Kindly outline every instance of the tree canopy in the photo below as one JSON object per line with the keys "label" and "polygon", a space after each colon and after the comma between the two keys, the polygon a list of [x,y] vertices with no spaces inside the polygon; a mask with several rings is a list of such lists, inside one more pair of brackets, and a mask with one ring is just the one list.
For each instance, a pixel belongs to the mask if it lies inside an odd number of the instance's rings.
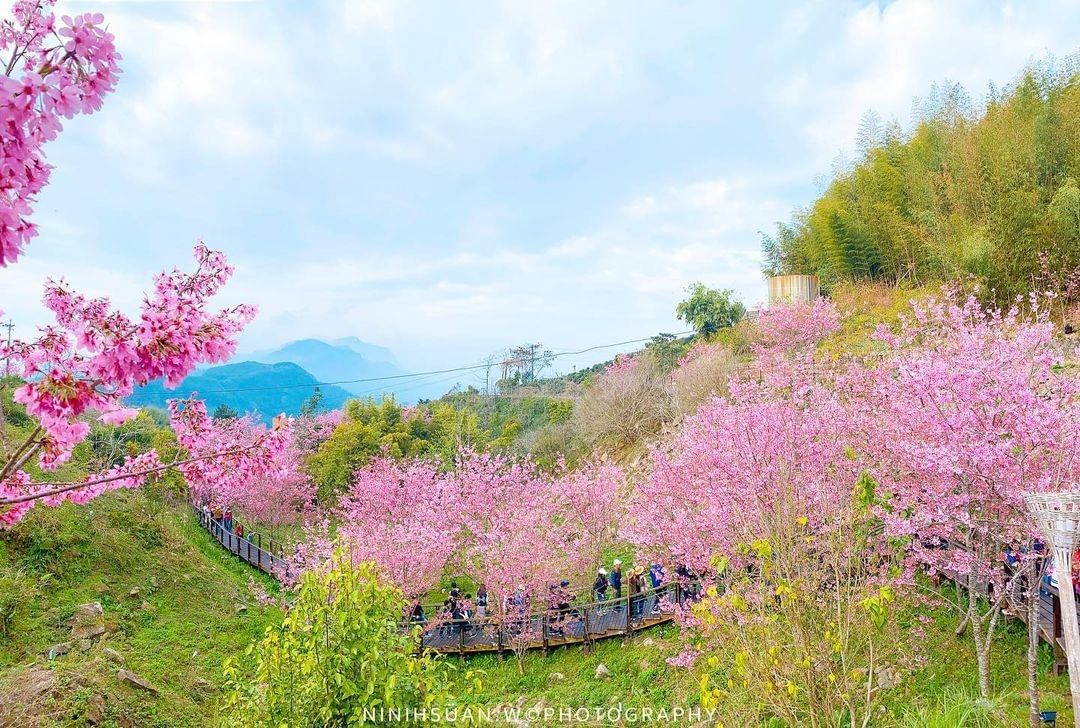
{"label": "tree canopy", "polygon": [[677,305],[676,312],[678,318],[692,326],[698,335],[708,335],[734,325],[745,316],[746,310],[744,305],[735,298],[734,291],[730,289],[720,290],[711,289],[699,282],[688,288],[689,297]]}

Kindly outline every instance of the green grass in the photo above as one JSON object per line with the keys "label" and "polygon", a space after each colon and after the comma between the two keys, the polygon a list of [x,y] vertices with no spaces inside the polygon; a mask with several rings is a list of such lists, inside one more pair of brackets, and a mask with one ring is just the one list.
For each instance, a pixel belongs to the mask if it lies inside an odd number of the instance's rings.
{"label": "green grass", "polygon": [[[120,492],[99,498],[88,507],[37,508],[32,516],[0,540],[0,570],[19,571],[33,593],[16,615],[11,637],[0,640],[0,677],[11,689],[30,666],[52,668],[61,688],[41,712],[53,715],[42,724],[85,724],[85,713],[93,696],[105,697],[105,726],[202,726],[212,723],[218,699],[222,660],[240,651],[278,615],[255,604],[247,581],[254,576],[272,589],[271,584],[215,544],[183,507],[163,507],[141,492]],[[70,640],[67,623],[78,605],[94,601],[102,603],[108,632],[87,654],[76,650],[48,662],[41,655],[51,645]],[[161,691],[157,697],[121,684],[115,675],[119,667],[103,653],[106,647],[122,654],[125,667],[151,682]]]}
{"label": "green grass", "polygon": [[[669,667],[664,660],[678,652],[677,629],[672,625],[639,633],[630,639],[614,638],[595,643],[588,652],[579,647],[567,647],[551,651],[546,657],[539,651],[529,653],[525,659],[524,674],[519,674],[516,658],[509,656],[500,661],[494,654],[470,658],[468,665],[484,670],[482,702],[492,705],[522,702],[527,707],[543,700],[545,705],[557,707],[609,707],[619,703],[633,707],[696,704],[697,679],[690,673]],[[596,668],[601,664],[608,668],[612,676],[605,678],[596,678]]]}

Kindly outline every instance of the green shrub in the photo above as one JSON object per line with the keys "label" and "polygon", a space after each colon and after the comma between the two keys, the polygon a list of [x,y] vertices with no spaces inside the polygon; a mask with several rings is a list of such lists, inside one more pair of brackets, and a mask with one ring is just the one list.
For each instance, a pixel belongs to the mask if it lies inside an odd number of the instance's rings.
{"label": "green shrub", "polygon": [[302,578],[297,600],[279,626],[268,627],[262,639],[249,647],[241,659],[229,658],[225,663],[226,694],[223,723],[234,726],[329,726],[371,724],[371,715],[365,719],[365,709],[446,709],[472,699],[474,689],[480,690],[479,682],[472,671],[458,677],[455,668],[434,654],[414,655],[417,638],[398,629],[406,601],[397,589],[380,583],[370,563],[355,567],[339,556],[330,570],[320,573],[308,572]]}

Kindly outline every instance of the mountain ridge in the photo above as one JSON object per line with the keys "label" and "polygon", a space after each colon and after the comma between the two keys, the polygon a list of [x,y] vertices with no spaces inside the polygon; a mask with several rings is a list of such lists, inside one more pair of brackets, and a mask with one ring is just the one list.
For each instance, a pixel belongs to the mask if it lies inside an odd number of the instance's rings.
{"label": "mountain ridge", "polygon": [[140,388],[129,398],[129,402],[137,406],[166,406],[168,399],[187,397],[194,393],[206,401],[208,411],[213,412],[219,405],[225,405],[242,414],[251,414],[265,422],[281,412],[292,415],[298,415],[302,405],[318,388],[322,396],[322,407],[326,409],[340,408],[351,395],[342,388],[331,385],[320,385],[317,378],[294,362],[267,363],[251,361],[241,361],[204,369],[189,375],[176,389],[165,389],[163,380],[155,380]]}

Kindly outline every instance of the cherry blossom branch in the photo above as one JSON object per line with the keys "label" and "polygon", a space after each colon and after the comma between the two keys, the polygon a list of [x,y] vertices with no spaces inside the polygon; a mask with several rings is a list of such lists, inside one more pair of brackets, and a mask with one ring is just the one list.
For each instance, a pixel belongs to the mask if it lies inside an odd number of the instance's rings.
{"label": "cherry blossom branch", "polygon": [[[34,447],[35,439],[43,429],[39,426],[34,429],[23,443],[16,450],[0,471],[0,483],[12,473],[22,467],[40,446],[40,441]],[[24,456],[27,451],[29,447],[29,452]]]}
{"label": "cherry blossom branch", "polygon": [[122,472],[78,483],[70,483],[46,490],[13,497],[0,497],[0,506],[27,502],[67,492],[81,488],[93,486],[124,479],[137,478],[154,474],[184,465],[215,458],[224,458],[243,454],[259,447],[261,443],[256,443],[247,447],[188,458],[133,472]]}

